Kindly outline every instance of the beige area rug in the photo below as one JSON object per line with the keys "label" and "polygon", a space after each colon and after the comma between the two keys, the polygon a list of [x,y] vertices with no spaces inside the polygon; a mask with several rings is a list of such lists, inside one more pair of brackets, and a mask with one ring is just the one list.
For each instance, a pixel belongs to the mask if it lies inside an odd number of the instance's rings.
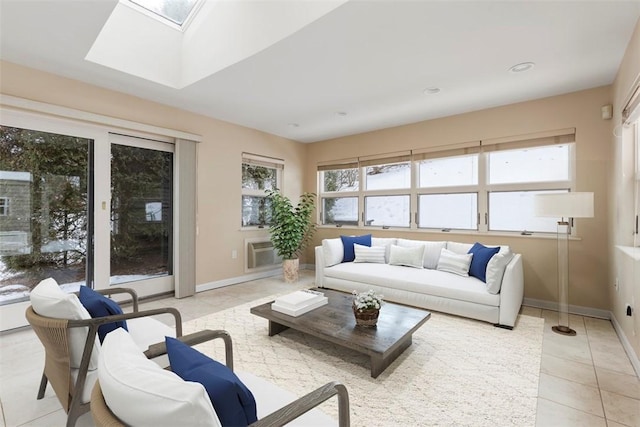
{"label": "beige area rug", "polygon": [[[287,330],[274,337],[267,337],[267,320],[250,314],[250,307],[275,299],[269,297],[190,321],[184,327],[186,333],[204,329],[226,329],[233,338],[235,369],[258,375],[300,396],[330,381],[337,380],[346,385],[350,396],[352,426],[533,426],[535,422],[544,319],[520,315],[513,331],[496,328],[487,323],[436,313],[413,336],[413,344],[376,379],[371,378],[368,357],[292,330]],[[220,361],[224,360],[223,346],[220,341],[198,345],[199,350]],[[322,405],[322,410],[337,419],[337,404],[335,398]]]}

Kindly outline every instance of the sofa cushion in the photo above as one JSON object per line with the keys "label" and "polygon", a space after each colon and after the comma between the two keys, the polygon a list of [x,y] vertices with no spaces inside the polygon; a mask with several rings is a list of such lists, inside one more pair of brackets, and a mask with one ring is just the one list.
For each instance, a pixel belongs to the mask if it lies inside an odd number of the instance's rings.
{"label": "sofa cushion", "polygon": [[[114,315],[123,314],[121,307],[114,301],[84,285],[80,286],[79,295],[80,301],[90,314],[92,318],[104,317]],[[98,329],[98,335],[100,342],[103,342],[106,334],[120,327],[128,331],[127,325],[125,320],[115,322],[101,325]]]}
{"label": "sofa cushion", "polygon": [[322,247],[325,265],[327,267],[335,265],[342,262],[344,254],[344,250],[341,238],[334,238],[332,239],[322,239]]}
{"label": "sofa cushion", "polygon": [[381,246],[385,247],[385,262],[389,263],[390,250],[390,246],[393,245],[397,244],[397,239],[395,238],[382,238],[372,237],[372,242],[371,246]]}
{"label": "sofa cushion", "polygon": [[500,295],[491,294],[487,292],[485,283],[472,276],[463,277],[446,272],[435,270],[410,268],[385,264],[374,264],[342,263],[324,270],[325,276],[337,279],[377,286],[384,288],[392,288],[404,291],[430,295],[498,307],[500,303]]}
{"label": "sofa cushion", "polygon": [[442,241],[425,241],[405,239],[398,239],[398,246],[409,247],[424,246],[424,257],[423,264],[424,268],[431,269],[436,269],[441,250],[441,249],[446,247],[446,242]]}
{"label": "sofa cushion", "polygon": [[453,252],[457,254],[468,254],[469,250],[472,248],[473,244],[465,243],[453,242],[449,241],[447,242],[446,243],[446,249]]}
{"label": "sofa cushion", "polygon": [[469,251],[473,256],[469,270],[469,275],[476,277],[486,283],[486,273],[487,265],[492,257],[501,249],[497,247],[490,248],[476,242]]}
{"label": "sofa cushion", "polygon": [[449,250],[442,248],[440,257],[438,261],[437,270],[443,271],[463,276],[469,276],[469,268],[474,254],[457,254]]}
{"label": "sofa cushion", "polygon": [[172,371],[186,381],[198,382],[204,386],[214,407],[219,419],[223,426],[246,426],[257,421],[256,410],[256,403],[252,393],[228,367],[214,360],[174,338],[166,337],[166,346]]}
{"label": "sofa cushion", "polygon": [[513,252],[510,250],[509,246],[501,246],[498,253],[493,256],[487,264],[486,275],[486,281],[487,291],[493,294],[497,294],[500,292],[502,281],[506,267],[513,258],[514,256]]}
{"label": "sofa cushion", "polygon": [[386,248],[383,246],[372,246],[370,247],[357,244],[354,244],[355,257],[354,262],[375,263],[385,263],[385,256]]}
{"label": "sofa cushion", "polygon": [[173,372],[161,368],[155,363],[147,359],[125,330],[118,328],[106,336],[103,345],[98,374],[105,401],[115,415],[128,425],[169,426],[222,426],[215,412],[204,387],[200,383],[185,381]]}
{"label": "sofa cushion", "polygon": [[[81,303],[76,295],[62,291],[57,283],[54,279],[50,278],[42,281],[30,292],[30,300],[34,311],[38,314],[42,316],[60,319],[77,320],[82,320],[91,319],[91,316]],[[81,363],[83,351],[87,338],[88,328],[70,328],[68,333],[69,337],[70,357],[70,362],[71,368],[79,368]],[[90,360],[89,369],[92,370],[97,368],[100,349],[97,335],[96,340]]]}
{"label": "sofa cushion", "polygon": [[403,247],[395,245],[391,245],[390,252],[389,264],[392,265],[412,267],[422,269],[424,260],[424,246],[422,245],[411,247]]}
{"label": "sofa cushion", "polygon": [[371,233],[366,235],[356,236],[340,236],[343,244],[344,249],[344,253],[343,257],[342,262],[352,262],[355,258],[355,254],[353,245],[357,243],[364,246],[371,246]]}

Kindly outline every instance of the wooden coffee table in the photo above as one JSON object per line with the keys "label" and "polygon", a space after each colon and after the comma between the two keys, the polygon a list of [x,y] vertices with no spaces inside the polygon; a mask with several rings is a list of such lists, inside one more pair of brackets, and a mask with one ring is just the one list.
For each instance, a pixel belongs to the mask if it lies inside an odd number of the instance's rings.
{"label": "wooden coffee table", "polygon": [[269,337],[291,328],[310,335],[370,356],[371,376],[376,378],[407,348],[412,344],[412,334],[430,318],[431,313],[423,309],[386,302],[381,309],[376,328],[356,326],[352,308],[353,295],[337,291],[313,288],[328,297],[328,304],[297,317],[289,316],[271,309],[271,302],[251,308],[250,312],[269,321]]}

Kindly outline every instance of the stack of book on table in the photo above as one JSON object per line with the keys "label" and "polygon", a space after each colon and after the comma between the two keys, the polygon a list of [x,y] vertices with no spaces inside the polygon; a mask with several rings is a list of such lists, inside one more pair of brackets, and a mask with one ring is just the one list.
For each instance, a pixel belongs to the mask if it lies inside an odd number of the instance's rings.
{"label": "stack of book on table", "polygon": [[271,306],[272,310],[295,317],[327,304],[328,298],[321,292],[309,290],[302,290],[282,296],[275,299]]}

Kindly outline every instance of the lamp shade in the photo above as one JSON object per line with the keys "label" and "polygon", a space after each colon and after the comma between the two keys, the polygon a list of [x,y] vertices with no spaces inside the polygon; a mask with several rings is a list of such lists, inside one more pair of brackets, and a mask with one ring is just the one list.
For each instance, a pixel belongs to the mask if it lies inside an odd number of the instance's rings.
{"label": "lamp shade", "polygon": [[535,215],[541,217],[555,217],[578,218],[590,218],[594,216],[594,193],[590,192],[569,192],[567,193],[557,193],[539,194],[534,197],[534,207]]}

